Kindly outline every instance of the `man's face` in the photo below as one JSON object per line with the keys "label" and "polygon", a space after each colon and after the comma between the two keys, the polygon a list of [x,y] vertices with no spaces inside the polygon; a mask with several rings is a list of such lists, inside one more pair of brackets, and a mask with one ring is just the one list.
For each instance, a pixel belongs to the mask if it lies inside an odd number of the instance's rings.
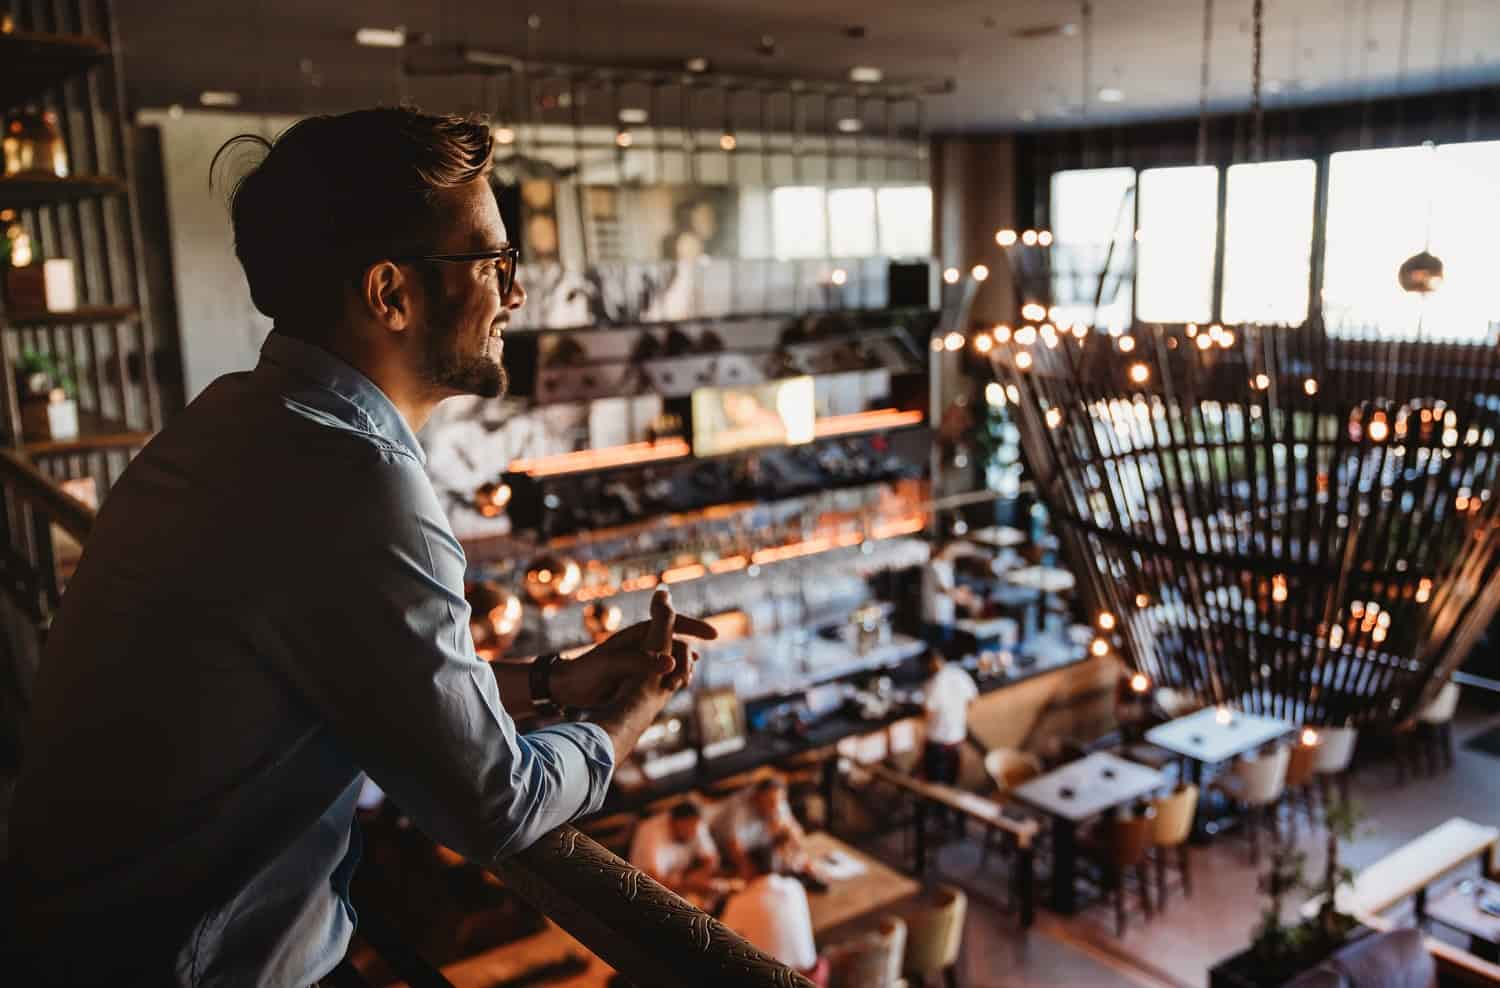
{"label": "man's face", "polygon": [[768,821],[772,821],[778,818],[782,807],[782,791],[778,789],[770,789],[756,792],[754,799],[756,809],[761,818]]}
{"label": "man's face", "polygon": [[[421,374],[434,389],[445,394],[472,394],[490,398],[504,394],[508,382],[502,365],[503,335],[511,312],[525,303],[525,292],[517,280],[504,299],[499,292],[504,278],[499,262],[488,260],[469,262],[436,262],[421,267],[423,294],[417,351]],[[448,228],[437,232],[433,253],[464,253],[491,250],[507,243],[507,234],[487,178],[481,177],[463,186],[438,193],[444,215],[451,218]]]}

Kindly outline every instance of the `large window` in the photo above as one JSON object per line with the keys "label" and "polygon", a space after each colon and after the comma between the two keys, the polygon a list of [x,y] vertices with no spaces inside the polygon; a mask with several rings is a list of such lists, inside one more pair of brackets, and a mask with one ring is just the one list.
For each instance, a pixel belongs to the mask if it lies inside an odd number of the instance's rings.
{"label": "large window", "polygon": [[773,256],[779,259],[821,258],[828,256],[828,228],[824,188],[812,186],[787,186],[774,189],[772,195]]}
{"label": "large window", "polygon": [[834,257],[859,257],[875,255],[878,251],[877,238],[876,197],[873,188],[831,188],[827,197],[831,252]]}
{"label": "large window", "polygon": [[1144,170],[1139,179],[1138,271],[1135,308],[1141,319],[1154,322],[1208,321],[1213,315],[1213,278],[1217,233],[1218,169],[1208,165]]}
{"label": "large window", "polygon": [[1230,166],[1228,170],[1225,215],[1225,254],[1221,319],[1230,323],[1301,324],[1307,315],[1314,217],[1316,167],[1310,159]]}
{"label": "large window", "polygon": [[1061,171],[1051,178],[1050,229],[1055,241],[1052,252],[1052,290],[1060,322],[1069,323],[1082,322],[1114,330],[1127,329],[1131,321],[1136,175],[1131,167]]}
{"label": "large window", "polygon": [[[1488,340],[1500,315],[1500,279],[1495,278],[1494,232],[1500,225],[1500,141],[1348,152],[1332,155],[1330,162],[1324,301],[1325,319],[1335,332],[1369,332],[1387,336]],[[1428,296],[1406,293],[1397,282],[1397,271],[1404,260],[1426,247],[1445,263],[1442,288]]]}
{"label": "large window", "polygon": [[880,253],[888,257],[929,257],[932,253],[932,191],[928,185],[890,186],[880,188],[877,193],[879,225]]}

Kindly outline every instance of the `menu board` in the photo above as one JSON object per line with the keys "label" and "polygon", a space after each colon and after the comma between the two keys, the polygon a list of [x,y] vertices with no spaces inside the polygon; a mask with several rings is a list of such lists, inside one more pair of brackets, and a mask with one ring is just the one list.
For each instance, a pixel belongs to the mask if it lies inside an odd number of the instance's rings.
{"label": "menu board", "polygon": [[814,379],[808,375],[749,386],[729,388],[699,388],[692,393],[693,450],[696,456],[714,456],[747,449],[808,443],[814,438],[815,403]]}

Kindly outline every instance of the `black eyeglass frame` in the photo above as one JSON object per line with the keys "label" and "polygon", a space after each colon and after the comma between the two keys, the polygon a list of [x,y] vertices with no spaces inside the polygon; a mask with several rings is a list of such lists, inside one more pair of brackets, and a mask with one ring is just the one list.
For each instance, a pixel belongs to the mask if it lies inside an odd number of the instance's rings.
{"label": "black eyeglass frame", "polygon": [[509,263],[497,269],[501,280],[499,291],[502,298],[507,297],[514,287],[519,260],[519,249],[516,245],[507,244],[490,250],[448,254],[402,255],[389,257],[389,260],[402,263],[438,262],[443,263],[467,263],[486,260],[505,260]]}

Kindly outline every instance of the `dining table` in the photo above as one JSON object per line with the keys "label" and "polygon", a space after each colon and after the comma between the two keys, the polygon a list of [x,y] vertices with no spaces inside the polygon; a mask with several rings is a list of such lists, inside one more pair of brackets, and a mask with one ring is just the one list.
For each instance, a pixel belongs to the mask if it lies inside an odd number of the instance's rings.
{"label": "dining table", "polygon": [[1110,813],[1169,786],[1172,780],[1160,771],[1107,752],[1095,752],[1013,788],[1011,793],[1014,798],[1047,815],[1051,820],[1052,845],[1051,904],[1054,911],[1068,916],[1078,909],[1076,886],[1077,858],[1077,829],[1080,824],[1103,814]]}
{"label": "dining table", "polygon": [[1076,585],[1076,576],[1070,571],[1060,567],[1044,565],[1031,565],[1011,569],[1005,572],[1003,578],[1010,585],[1033,591],[1035,595],[1032,606],[1027,609],[1026,625],[1023,631],[1023,640],[1035,639],[1037,633],[1045,630],[1044,605],[1046,597],[1073,590]]}
{"label": "dining table", "polygon": [[888,865],[825,832],[817,832],[805,836],[803,845],[809,861],[824,887],[809,889],[807,896],[815,937],[821,943],[830,931],[848,926],[918,896],[922,888],[920,883]]}
{"label": "dining table", "polygon": [[[1202,789],[1204,767],[1224,763],[1286,736],[1295,729],[1295,724],[1275,718],[1236,710],[1226,706],[1210,706],[1151,728],[1144,735],[1146,742],[1183,757],[1188,762],[1188,781]],[[1194,827],[1194,838],[1200,842],[1206,836],[1207,800],[1200,799]]]}

